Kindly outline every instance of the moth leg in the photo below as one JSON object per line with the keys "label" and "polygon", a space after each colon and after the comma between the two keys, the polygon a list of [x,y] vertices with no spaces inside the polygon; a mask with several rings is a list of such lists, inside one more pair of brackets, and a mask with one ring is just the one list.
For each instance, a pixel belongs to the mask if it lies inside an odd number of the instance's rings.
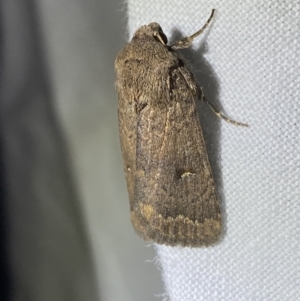
{"label": "moth leg", "polygon": [[205,24],[202,28],[192,35],[184,38],[178,41],[175,41],[171,46],[172,49],[178,49],[189,48],[191,45],[195,37],[196,38],[198,36],[207,28],[211,21],[214,15],[215,9],[213,9],[209,18]]}
{"label": "moth leg", "polygon": [[238,122],[236,121],[231,119],[224,115],[215,108],[204,95],[204,94],[201,87],[198,92],[200,100],[204,101],[217,116],[222,119],[229,123],[239,126],[249,127],[247,126],[249,125],[244,123]]}

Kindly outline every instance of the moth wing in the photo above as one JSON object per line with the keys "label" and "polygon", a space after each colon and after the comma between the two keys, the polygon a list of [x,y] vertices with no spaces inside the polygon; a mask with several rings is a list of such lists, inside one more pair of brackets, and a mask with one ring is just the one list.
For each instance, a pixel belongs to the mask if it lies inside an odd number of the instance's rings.
{"label": "moth wing", "polygon": [[118,97],[119,101],[118,108],[119,130],[120,140],[121,144],[121,148],[126,178],[127,187],[129,195],[130,205],[130,210],[133,210],[134,198],[135,175],[136,165],[136,146],[137,124],[136,99],[137,99],[138,91],[131,88],[126,85],[134,74],[133,70],[137,68],[137,62],[132,62],[127,68],[123,68],[117,72],[116,84],[116,88],[118,92]]}
{"label": "moth wing", "polygon": [[[170,78],[159,81],[166,84],[158,89],[157,100],[146,100],[147,105],[136,115],[136,151],[135,174],[132,184],[132,192],[134,196],[132,200],[131,215],[132,222],[138,234],[145,239],[170,245],[196,246],[207,245],[216,241],[221,231],[221,221],[219,204],[216,195],[215,187],[194,99],[195,93],[193,88],[196,84],[188,70],[183,67],[170,70]],[[144,98],[141,93],[140,98]]]}

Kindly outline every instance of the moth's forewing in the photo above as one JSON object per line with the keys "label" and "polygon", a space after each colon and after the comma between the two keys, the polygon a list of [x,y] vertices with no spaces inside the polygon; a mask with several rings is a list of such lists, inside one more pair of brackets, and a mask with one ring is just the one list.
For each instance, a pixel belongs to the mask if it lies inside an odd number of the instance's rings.
{"label": "moth's forewing", "polygon": [[120,137],[128,190],[130,201],[131,219],[134,227],[138,234],[145,239],[168,245],[179,245],[195,247],[211,244],[217,240],[221,231],[221,217],[213,179],[200,124],[194,100],[196,95],[196,84],[191,74],[185,67],[175,52],[155,39],[147,37],[136,39],[126,46],[118,56],[116,62],[116,68],[117,78],[116,83],[119,99],[119,119]]}

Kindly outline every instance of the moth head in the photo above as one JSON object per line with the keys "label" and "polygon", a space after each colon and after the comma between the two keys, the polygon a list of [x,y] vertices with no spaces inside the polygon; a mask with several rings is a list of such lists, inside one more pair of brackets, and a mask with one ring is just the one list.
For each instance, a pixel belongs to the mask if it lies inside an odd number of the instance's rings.
{"label": "moth head", "polygon": [[162,44],[167,46],[168,40],[162,29],[158,23],[154,22],[149,24],[141,27],[135,32],[133,39],[136,38],[140,38],[144,36],[153,37]]}

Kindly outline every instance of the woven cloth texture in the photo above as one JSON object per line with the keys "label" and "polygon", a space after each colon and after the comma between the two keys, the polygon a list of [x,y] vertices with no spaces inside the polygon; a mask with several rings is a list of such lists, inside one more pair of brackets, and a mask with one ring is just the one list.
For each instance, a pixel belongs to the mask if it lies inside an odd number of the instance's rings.
{"label": "woven cloth texture", "polygon": [[128,25],[130,37],[139,26],[157,21],[171,40],[194,33],[205,23],[209,16],[212,8],[216,8],[216,15],[210,27],[193,45],[193,50],[186,53],[197,80],[203,88],[208,99],[233,119],[248,123],[250,128],[236,127],[218,119],[204,104],[199,104],[201,121],[224,218],[224,233],[219,243],[213,247],[194,249],[175,247],[157,246],[165,288],[166,299],[171,301],[214,300],[300,300],[300,207],[299,203],[300,187],[299,181],[300,177],[300,78],[300,1],[182,1],[178,0],[166,1],[139,1],[129,0],[128,5]]}

